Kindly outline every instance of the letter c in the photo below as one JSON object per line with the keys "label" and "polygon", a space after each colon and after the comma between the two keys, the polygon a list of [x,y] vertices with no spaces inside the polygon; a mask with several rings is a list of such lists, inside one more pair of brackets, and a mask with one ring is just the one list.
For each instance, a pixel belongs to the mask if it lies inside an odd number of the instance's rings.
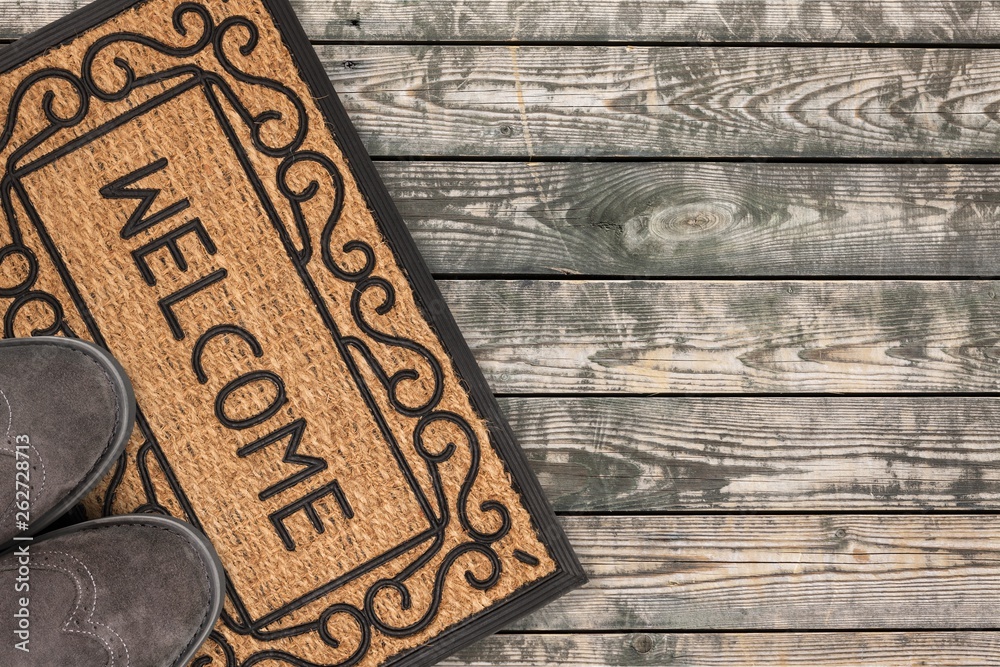
{"label": "letter c", "polygon": [[255,337],[245,329],[236,325],[225,324],[215,326],[209,329],[199,337],[192,351],[192,367],[200,384],[206,384],[208,379],[204,371],[201,359],[205,348],[208,342],[217,337],[228,334],[236,335],[247,344],[256,358],[261,358],[263,354],[263,349]]}

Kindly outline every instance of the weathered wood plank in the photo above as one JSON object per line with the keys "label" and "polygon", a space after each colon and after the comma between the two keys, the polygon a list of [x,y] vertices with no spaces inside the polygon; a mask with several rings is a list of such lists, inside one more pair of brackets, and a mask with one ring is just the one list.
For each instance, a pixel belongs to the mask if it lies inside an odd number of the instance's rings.
{"label": "weathered wood plank", "polygon": [[863,398],[813,397],[501,398],[504,411],[555,509],[568,512],[759,511],[878,511],[894,509],[1000,510],[1000,398],[938,397]]}
{"label": "weathered wood plank", "polygon": [[997,157],[1000,153],[1000,129],[995,106],[1000,97],[996,85],[1000,51],[984,49],[734,48],[619,47],[389,46],[337,45],[317,49],[351,117],[373,155],[449,156],[740,157]]}
{"label": "weathered wood plank", "polygon": [[786,667],[911,667],[915,665],[933,665],[937,667],[968,667],[1000,664],[1000,632],[905,632],[735,633],[691,633],[505,634],[484,639],[441,663],[450,667],[521,667],[587,665],[670,667],[739,667],[780,665]]}
{"label": "weathered wood plank", "polygon": [[761,629],[818,630],[902,629],[994,629],[998,625],[994,600],[1000,592],[1000,528],[983,516],[870,516],[729,515],[725,516],[623,517],[564,517],[563,523],[591,582],[515,624],[514,629],[558,631]]}
{"label": "weathered wood plank", "polygon": [[442,291],[494,391],[501,393],[573,392],[651,393],[656,392],[914,392],[997,391],[1000,387],[1000,299],[1000,282],[984,281],[493,281],[441,281]]}
{"label": "weathered wood plank", "polygon": [[978,0],[939,0],[917,3],[900,0],[861,2],[853,0],[748,0],[654,0],[641,2],[588,0],[490,0],[468,3],[451,0],[433,0],[416,3],[389,3],[378,0],[351,0],[333,5],[314,1],[300,5],[300,15],[314,34],[333,39],[475,40],[494,41],[626,41],[789,42],[899,42],[992,43],[1000,37],[1000,6]]}
{"label": "weathered wood plank", "polygon": [[[387,2],[383,0],[291,0],[310,38],[338,40],[491,41],[515,41],[740,42],[784,42],[985,43],[1000,41],[1000,7],[984,0],[938,0],[918,3],[906,0],[859,2],[855,0],[771,0],[767,2],[719,0],[649,0],[639,3],[622,0],[479,0],[472,4],[450,0],[423,0],[419,2]],[[3,0],[0,5],[0,38],[16,38],[86,3],[81,0]]]}
{"label": "weathered wood plank", "polygon": [[376,164],[432,270],[449,274],[580,274],[613,276],[852,275],[1000,275],[1000,198],[997,186],[1000,168],[990,165],[892,165],[745,163],[555,163],[405,162],[389,161]]}

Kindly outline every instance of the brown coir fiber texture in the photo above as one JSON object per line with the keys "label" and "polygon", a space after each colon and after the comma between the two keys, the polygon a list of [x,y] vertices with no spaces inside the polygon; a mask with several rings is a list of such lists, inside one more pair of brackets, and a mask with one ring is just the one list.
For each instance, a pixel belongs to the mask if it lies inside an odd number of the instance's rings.
{"label": "brown coir fiber texture", "polygon": [[[315,181],[315,192],[302,203],[301,230],[288,196],[279,189],[279,159],[254,148],[250,128],[231,103],[215,109],[199,85],[183,92],[19,177],[20,188],[42,222],[30,224],[28,206],[15,197],[11,213],[40,266],[32,290],[49,294],[61,305],[65,331],[88,338],[88,323],[73,300],[75,290],[111,351],[122,361],[134,382],[146,433],[136,428],[124,462],[86,502],[90,514],[156,509],[184,517],[188,506],[218,549],[246,616],[256,620],[287,611],[253,634],[221,622],[202,654],[224,666],[227,647],[240,662],[263,651],[279,652],[259,664],[284,664],[281,653],[319,664],[341,663],[358,649],[364,631],[352,615],[338,612],[338,604],[362,609],[370,586],[415,565],[406,583],[410,605],[394,589],[383,590],[372,603],[377,616],[394,628],[416,623],[434,604],[435,579],[440,575],[440,605],[424,630],[395,637],[371,627],[370,646],[358,664],[375,665],[429,640],[557,569],[489,438],[436,333],[423,317],[410,285],[352,177],[351,172],[268,12],[254,0],[210,0],[204,4],[216,27],[232,16],[246,17],[259,29],[258,42],[247,54],[239,51],[251,33],[238,25],[224,35],[220,47],[242,71],[281,82],[303,102],[309,125],[301,149],[329,157],[343,179],[343,209],[329,242],[333,259],[346,274],[364,267],[364,251],[342,249],[359,239],[373,249],[376,276],[392,286],[395,300],[386,308],[387,291],[376,286],[364,291],[351,314],[357,283],[334,274],[321,262],[321,233],[336,202],[334,180],[316,161],[302,160],[284,175],[289,191],[303,192]],[[133,41],[110,44],[93,62],[94,81],[103,90],[119,90],[126,81],[114,58],[126,60],[138,76],[190,64],[221,78],[252,114],[278,109],[283,120],[264,122],[260,139],[269,146],[286,144],[297,130],[294,107],[282,93],[231,74],[211,46],[181,57]],[[5,108],[19,83],[34,72],[53,66],[80,73],[87,49],[103,36],[128,31],[177,47],[194,44],[204,29],[196,15],[185,15],[181,35],[172,23],[178,0],[150,0],[0,77],[0,108]],[[441,396],[434,411],[460,417],[478,441],[479,467],[464,505],[473,528],[487,534],[500,528],[500,514],[480,505],[494,500],[509,511],[510,531],[491,546],[499,560],[499,578],[491,587],[474,586],[497,569],[483,553],[470,549],[441,570],[446,557],[471,538],[460,517],[460,490],[474,461],[468,437],[456,420],[434,420],[419,441],[430,454],[454,453],[435,468],[419,455],[413,433],[420,419],[393,405],[379,375],[414,369],[396,388],[403,406],[420,406],[435,390],[434,372],[426,353],[441,367]],[[126,113],[185,80],[179,77],[137,88],[119,101],[91,98],[84,120],[50,136],[16,160],[23,166]],[[66,119],[78,111],[71,85],[55,80],[25,93],[12,137],[0,156],[0,165],[50,124],[42,110],[48,90],[54,114]],[[160,190],[146,217],[185,199],[185,209],[125,239],[119,232],[142,198],[101,196],[101,188],[164,157],[168,164],[130,187]],[[326,462],[326,468],[274,492],[275,486],[308,466],[281,460],[291,434],[241,456],[237,452],[304,419],[299,453]],[[18,336],[51,326],[56,314],[48,301],[0,302]],[[312,250],[303,276],[297,274],[249,174],[255,174],[294,248]],[[261,355],[232,330],[208,340],[200,357],[201,379],[192,364],[193,347],[203,333],[221,325],[238,327],[259,342]],[[248,381],[221,403],[228,426],[220,421],[216,399],[235,378],[265,370],[282,380],[284,402],[273,380]],[[181,335],[169,327],[161,302],[197,279],[222,275],[171,308]],[[410,548],[327,592],[311,596],[323,586],[415,538]],[[175,239],[183,269],[167,245],[142,253],[167,232],[195,219],[208,242],[193,231]],[[0,263],[0,288],[24,282],[27,264],[14,254]],[[340,336],[364,342],[372,360],[355,348],[338,349],[320,310],[328,312]],[[303,505],[275,524],[274,516],[312,493],[318,528]],[[384,421],[366,403],[344,355],[350,356]],[[428,529],[440,517],[449,518],[433,551]],[[394,456],[387,429],[413,474],[409,481]],[[137,270],[139,255],[154,279],[151,285]],[[372,329],[419,346],[396,346]],[[335,481],[350,511],[327,491]],[[59,256],[72,280],[59,276],[53,255]],[[243,618],[230,599],[225,610],[230,620]],[[242,420],[264,413],[268,417],[244,427]],[[56,251],[45,249],[41,228]]]}

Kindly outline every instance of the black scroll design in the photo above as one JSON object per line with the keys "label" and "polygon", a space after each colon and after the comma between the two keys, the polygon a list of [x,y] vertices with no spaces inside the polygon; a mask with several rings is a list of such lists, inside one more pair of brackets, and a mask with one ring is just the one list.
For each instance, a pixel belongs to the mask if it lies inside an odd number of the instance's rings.
{"label": "black scroll design", "polygon": [[470,458],[466,475],[456,498],[457,518],[469,540],[452,547],[438,566],[433,587],[431,604],[418,619],[402,625],[394,624],[379,615],[376,603],[385,590],[396,593],[399,610],[406,612],[412,608],[412,597],[406,582],[441,550],[442,544],[439,538],[434,546],[395,577],[382,579],[374,583],[365,595],[365,611],[374,626],[382,633],[394,637],[403,637],[420,632],[433,622],[443,600],[443,588],[446,576],[459,557],[469,554],[476,554],[489,565],[489,573],[484,577],[478,577],[470,570],[466,570],[465,578],[469,585],[479,590],[488,590],[498,582],[502,573],[502,563],[499,556],[492,548],[493,544],[507,535],[511,527],[510,513],[499,501],[484,501],[479,508],[482,513],[493,513],[501,518],[499,527],[491,531],[476,528],[468,513],[469,496],[477,479],[480,459],[480,446],[475,432],[465,419],[456,413],[445,411],[431,411],[420,417],[414,432],[414,446],[427,465],[439,503],[442,525],[448,525],[450,510],[439,468],[451,459],[459,447],[451,441],[440,451],[430,451],[424,441],[425,430],[433,424],[444,423],[453,425],[463,434]]}
{"label": "black scroll design", "polygon": [[[30,330],[32,335],[75,335],[65,321],[63,306],[55,296],[36,287],[39,270],[38,258],[25,242],[17,222],[13,202],[17,186],[10,172],[16,162],[61,129],[77,124],[86,116],[89,106],[85,86],[79,76],[67,70],[58,68],[45,68],[26,76],[15,89],[7,108],[7,114],[0,137],[0,151],[6,150],[17,133],[25,99],[35,91],[42,91],[39,110],[46,124],[11,152],[4,177],[0,181],[0,205],[9,224],[11,242],[0,248],[0,273],[18,273],[10,265],[19,261],[24,265],[23,276],[11,284],[0,284],[0,297],[12,299],[3,316],[4,338],[16,335],[18,315],[28,307],[41,307],[51,313],[51,324]],[[56,100],[62,98],[75,110],[68,115],[60,115],[56,109]],[[72,95],[66,96],[65,89],[71,90]]]}
{"label": "black scroll design", "polygon": [[227,98],[240,115],[244,122],[251,128],[252,140],[255,149],[268,156],[279,158],[289,156],[300,147],[307,133],[308,123],[305,106],[296,94],[289,88],[278,81],[250,74],[237,66],[227,52],[225,47],[226,37],[237,28],[242,28],[246,32],[247,38],[239,47],[238,52],[245,57],[253,53],[259,43],[259,30],[255,24],[246,17],[237,16],[227,18],[220,24],[213,37],[213,42],[216,56],[225,72],[241,83],[259,86],[275,91],[294,106],[295,115],[294,131],[291,138],[284,144],[271,145],[263,137],[263,128],[269,124],[280,124],[285,117],[280,111],[272,109],[265,110],[255,115],[245,106],[243,100],[227,86],[222,89]]}
{"label": "black scroll design", "polygon": [[298,164],[312,162],[320,165],[332,182],[334,190],[334,202],[327,221],[338,219],[342,211],[344,199],[344,185],[342,177],[335,165],[326,155],[313,151],[304,150],[289,155],[280,163],[276,173],[276,181],[279,192],[287,199],[291,207],[296,228],[304,246],[298,251],[299,262],[306,264],[310,261],[313,251],[309,231],[302,205],[316,196],[320,189],[320,184],[314,179],[308,185],[298,191],[288,183],[290,172]]}
{"label": "black scroll design", "polygon": [[340,615],[346,616],[357,626],[360,637],[358,645],[346,659],[336,663],[319,664],[280,650],[265,650],[257,652],[240,662],[236,655],[235,651],[222,633],[213,630],[204,646],[210,648],[213,644],[225,662],[216,666],[213,656],[203,655],[197,658],[191,663],[191,667],[251,667],[263,662],[278,661],[296,667],[344,667],[356,664],[362,660],[370,647],[371,628],[364,616],[357,608],[347,604],[336,604],[326,608],[316,622],[307,626],[311,629],[315,629],[324,643],[334,648],[339,648],[340,641],[329,632],[328,625],[331,618]]}
{"label": "black scroll design", "polygon": [[[377,319],[390,317],[397,305],[396,290],[392,282],[379,274],[375,249],[366,241],[355,237],[335,247],[333,242],[343,207],[343,179],[335,163],[326,155],[304,151],[286,158],[277,173],[279,191],[289,200],[302,239],[310,238],[301,205],[316,195],[322,186],[315,178],[304,188],[295,190],[288,185],[288,174],[295,164],[308,161],[320,167],[335,190],[334,203],[320,234],[320,255],[324,268],[336,278],[354,285],[350,301],[351,317],[362,336],[339,334],[344,347],[361,357],[385,391],[387,402],[398,414],[416,420],[412,446],[427,468],[439,514],[435,522],[435,534],[427,548],[395,576],[376,581],[366,592],[363,610],[340,604],[326,610],[347,613],[389,637],[406,637],[426,629],[435,619],[443,601],[445,578],[461,557],[471,557],[488,568],[485,576],[477,576],[470,568],[464,572],[465,581],[473,588],[486,591],[496,585],[502,575],[502,561],[493,546],[511,531],[510,511],[498,500],[487,500],[478,505],[479,512],[497,517],[499,525],[491,530],[478,527],[469,510],[470,498],[479,473],[481,445],[474,429],[463,416],[438,407],[443,396],[445,378],[441,363],[428,348],[415,340],[386,331],[375,324]],[[453,441],[435,452],[426,441],[426,435],[434,424],[449,427],[461,434],[468,458],[464,480],[457,492],[450,493],[442,478],[441,467],[453,463],[460,446]],[[389,609],[413,615],[412,579],[437,557],[441,557],[434,578],[430,604],[408,623],[394,623],[379,611]],[[380,360],[378,350],[397,348],[413,363],[390,372]],[[441,556],[447,527],[452,523],[452,503],[465,539]],[[400,392],[406,382],[422,382],[424,394],[416,404],[405,401]],[[370,635],[364,633],[360,647],[337,665],[346,667],[357,663],[363,656]],[[299,253],[303,266],[312,257],[312,248],[307,244]],[[310,664],[286,658],[290,665]],[[323,638],[330,646],[340,646],[336,643]]]}
{"label": "black scroll design", "polygon": [[[385,346],[400,348],[415,354],[429,370],[431,387],[424,401],[416,405],[407,405],[399,394],[402,383],[419,381],[427,376],[415,367],[400,369],[390,375],[364,340],[355,336],[342,336],[343,343],[363,357],[387,392],[388,399],[396,411],[408,417],[420,417],[432,411],[442,397],[444,380],[441,364],[426,347],[413,340],[384,332],[371,323],[363,305],[366,301],[366,295],[380,293],[381,298],[372,310],[380,317],[389,316],[396,304],[396,292],[392,282],[376,274],[376,255],[369,243],[360,239],[352,239],[343,244],[339,251],[339,260],[335,256],[332,242],[342,207],[340,198],[326,222],[320,236],[321,255],[324,267],[337,278],[355,285],[350,304],[352,319],[359,329],[370,339]],[[336,184],[343,182],[334,163],[326,156],[313,154],[313,159],[327,171]],[[361,267],[351,268],[343,262],[357,263],[356,257],[361,259]],[[310,187],[310,194],[315,195],[317,185],[314,180]],[[296,219],[301,227],[305,224]]]}
{"label": "black scroll design", "polygon": [[[220,69],[239,83],[265,88],[278,94],[294,108],[291,137],[287,142],[274,145],[264,139],[264,128],[272,124],[280,125],[287,117],[279,109],[264,109],[254,114],[245,104],[245,99],[236,94],[228,84],[217,86],[250,130],[255,149],[270,157],[283,157],[295,151],[301,144],[307,132],[308,124],[305,106],[292,90],[278,81],[248,73],[235,62],[227,45],[236,42],[236,51],[245,59],[253,54],[260,42],[259,28],[248,18],[243,16],[231,16],[215,25],[209,10],[196,2],[184,2],[175,9],[172,20],[174,30],[182,37],[189,36],[184,17],[196,15],[201,25],[201,33],[191,45],[169,45],[145,35],[132,32],[118,32],[98,39],[88,50],[83,61],[83,77],[91,94],[104,101],[120,100],[129,96],[136,88],[183,76],[198,76],[206,73],[195,65],[184,63],[166,69],[138,75],[133,64],[120,56],[113,57],[112,62],[124,77],[124,83],[115,90],[103,90],[96,80],[95,65],[100,55],[113,46],[131,44],[145,47],[172,58],[189,59],[211,45]],[[233,38],[241,29],[247,38],[241,43]]]}
{"label": "black scroll design", "polygon": [[132,63],[120,56],[113,57],[112,64],[123,74],[125,81],[119,88],[111,90],[102,89],[97,80],[97,60],[104,51],[113,45],[134,44],[148,48],[163,55],[179,59],[188,58],[202,51],[212,40],[215,32],[211,15],[207,8],[197,3],[185,2],[176,8],[172,17],[173,29],[182,37],[188,37],[188,30],[185,24],[185,16],[197,16],[201,24],[201,33],[191,45],[170,45],[142,34],[131,32],[121,32],[110,34],[98,39],[87,49],[82,62],[82,74],[89,93],[98,99],[105,101],[117,101],[125,99],[137,88],[186,74],[192,75],[199,71],[194,66],[184,64],[138,76]]}

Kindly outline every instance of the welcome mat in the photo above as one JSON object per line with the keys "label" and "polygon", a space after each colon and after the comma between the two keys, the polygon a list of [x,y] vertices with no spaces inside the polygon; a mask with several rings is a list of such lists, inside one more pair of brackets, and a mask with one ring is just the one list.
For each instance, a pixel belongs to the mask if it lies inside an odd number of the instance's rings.
{"label": "welcome mat", "polygon": [[134,381],[141,413],[129,449],[87,504],[91,514],[159,511],[188,519],[212,538],[228,571],[228,598],[223,617],[195,665],[338,665],[427,664],[582,582],[582,572],[511,435],[451,317],[300,27],[284,0],[106,0],[90,6],[0,52],[0,109],[6,109],[0,141],[2,224],[0,247],[0,304],[5,336],[57,334],[90,338],[119,357]]}

